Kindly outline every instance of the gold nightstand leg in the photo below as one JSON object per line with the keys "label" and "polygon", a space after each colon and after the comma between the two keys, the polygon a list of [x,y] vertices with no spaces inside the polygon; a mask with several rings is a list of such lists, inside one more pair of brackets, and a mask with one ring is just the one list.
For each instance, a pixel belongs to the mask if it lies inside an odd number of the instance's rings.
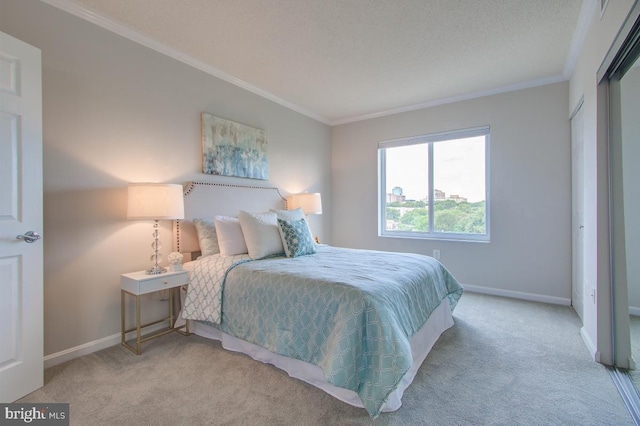
{"label": "gold nightstand leg", "polygon": [[174,327],[173,308],[173,297],[174,289],[169,289],[169,316],[169,328],[173,329]]}
{"label": "gold nightstand leg", "polygon": [[125,294],[124,290],[121,290],[121,342],[124,346],[125,342]]}
{"label": "gold nightstand leg", "polygon": [[141,350],[141,330],[140,307],[140,296],[136,294],[136,345],[136,354],[140,356]]}

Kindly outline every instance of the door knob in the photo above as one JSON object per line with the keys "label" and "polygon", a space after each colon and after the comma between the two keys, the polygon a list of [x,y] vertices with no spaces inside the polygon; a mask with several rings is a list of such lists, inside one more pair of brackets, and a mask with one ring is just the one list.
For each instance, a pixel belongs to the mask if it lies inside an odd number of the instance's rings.
{"label": "door knob", "polygon": [[16,239],[22,239],[27,243],[33,243],[40,239],[41,239],[41,235],[34,231],[29,231],[17,236]]}

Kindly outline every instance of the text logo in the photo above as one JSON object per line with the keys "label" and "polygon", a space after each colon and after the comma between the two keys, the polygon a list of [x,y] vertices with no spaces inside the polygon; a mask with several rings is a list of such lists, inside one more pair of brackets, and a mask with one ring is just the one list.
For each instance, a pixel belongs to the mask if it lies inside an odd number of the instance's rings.
{"label": "text logo", "polygon": [[29,425],[52,426],[69,426],[69,403],[50,403],[52,404],[43,403],[31,404],[17,403],[12,404],[0,404],[0,426],[9,425]]}

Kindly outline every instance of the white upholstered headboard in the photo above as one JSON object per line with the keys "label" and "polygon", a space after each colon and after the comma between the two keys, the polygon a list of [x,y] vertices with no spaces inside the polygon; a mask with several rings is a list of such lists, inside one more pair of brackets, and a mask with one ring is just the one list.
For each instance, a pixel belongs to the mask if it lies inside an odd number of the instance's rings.
{"label": "white upholstered headboard", "polygon": [[217,215],[231,216],[236,217],[239,210],[254,212],[268,211],[270,209],[286,209],[286,201],[282,196],[277,188],[272,187],[249,186],[218,183],[196,182],[189,182],[184,188],[184,200],[185,220],[175,220],[173,224],[173,250],[185,254],[185,261],[191,260],[191,254],[200,251],[197,235],[192,220],[197,218],[210,219]]}

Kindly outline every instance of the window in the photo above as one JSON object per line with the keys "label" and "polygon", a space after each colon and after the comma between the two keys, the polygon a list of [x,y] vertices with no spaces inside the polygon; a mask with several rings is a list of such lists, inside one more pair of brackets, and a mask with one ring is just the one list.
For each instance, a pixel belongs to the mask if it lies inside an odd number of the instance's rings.
{"label": "window", "polygon": [[447,132],[404,139],[379,142],[379,235],[401,237],[470,240],[489,240],[488,169],[489,126],[478,128]]}

